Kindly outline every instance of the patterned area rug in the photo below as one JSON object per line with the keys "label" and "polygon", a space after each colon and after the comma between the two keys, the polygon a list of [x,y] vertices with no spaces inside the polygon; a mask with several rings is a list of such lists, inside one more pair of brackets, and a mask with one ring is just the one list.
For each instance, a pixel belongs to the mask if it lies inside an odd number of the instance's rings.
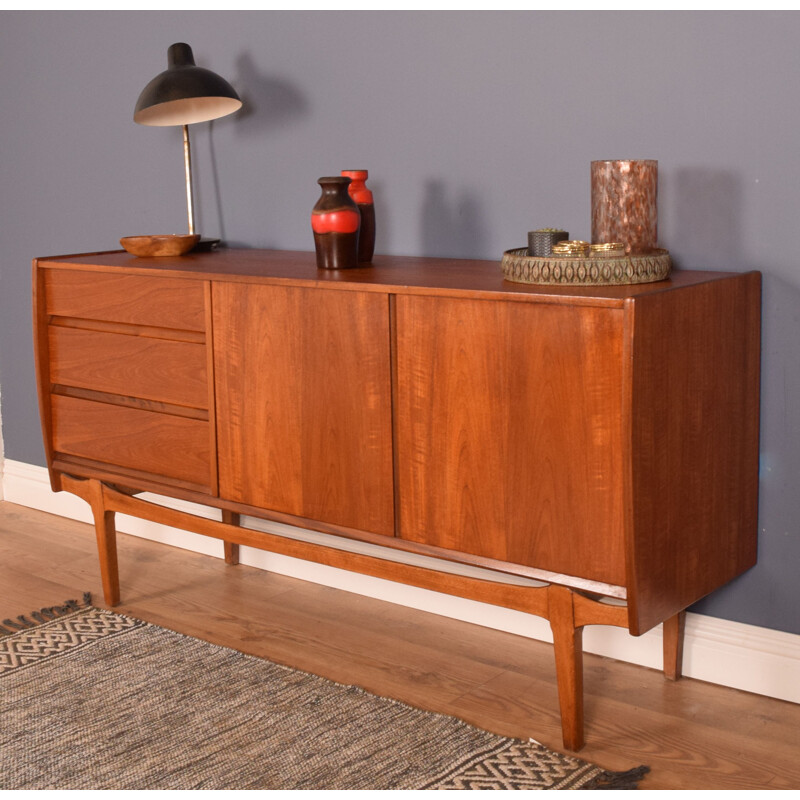
{"label": "patterned area rug", "polygon": [[626,773],[611,773],[577,759],[554,753],[535,743],[508,739],[480,730],[452,717],[425,712],[388,699],[188,637],[133,618],[91,607],[88,594],[83,605],[73,602],[0,623],[0,789],[568,789],[633,788],[648,769],[644,766]]}

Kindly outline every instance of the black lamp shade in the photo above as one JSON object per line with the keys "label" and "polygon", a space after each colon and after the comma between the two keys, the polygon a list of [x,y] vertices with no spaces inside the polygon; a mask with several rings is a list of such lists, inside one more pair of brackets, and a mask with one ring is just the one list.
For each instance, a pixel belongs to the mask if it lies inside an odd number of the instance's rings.
{"label": "black lamp shade", "polygon": [[143,125],[160,126],[185,125],[215,119],[234,112],[243,105],[237,93],[229,83],[214,72],[195,65],[191,47],[184,43],[175,43],[168,48],[168,69],[150,81],[139,96],[134,113],[134,121]]}

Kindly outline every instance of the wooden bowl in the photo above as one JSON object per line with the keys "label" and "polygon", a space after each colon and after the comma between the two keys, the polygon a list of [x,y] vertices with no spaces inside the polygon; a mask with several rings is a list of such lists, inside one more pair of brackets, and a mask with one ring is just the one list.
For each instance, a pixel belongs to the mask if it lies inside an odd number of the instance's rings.
{"label": "wooden bowl", "polygon": [[126,251],[136,256],[145,257],[179,256],[191,251],[197,244],[201,237],[197,234],[187,234],[183,235],[167,235],[133,236],[120,238],[120,243]]}

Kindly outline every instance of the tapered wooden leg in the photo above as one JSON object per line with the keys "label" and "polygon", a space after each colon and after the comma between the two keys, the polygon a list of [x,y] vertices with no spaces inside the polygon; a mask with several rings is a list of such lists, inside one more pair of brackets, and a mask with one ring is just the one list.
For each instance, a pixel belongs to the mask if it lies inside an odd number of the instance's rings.
{"label": "tapered wooden leg", "polygon": [[120,589],[117,554],[115,520],[115,512],[106,510],[104,506],[102,485],[99,481],[91,480],[89,489],[90,503],[94,519],[101,576],[105,602],[112,607],[118,605],[120,601]]}
{"label": "tapered wooden leg", "polygon": [[559,701],[561,717],[563,741],[565,748],[576,751],[584,746],[582,627],[576,628],[574,623],[573,594],[568,588],[551,585],[548,590],[548,612],[550,625],[553,633]]}
{"label": "tapered wooden leg", "polygon": [[663,622],[663,660],[665,677],[670,680],[678,680],[682,674],[682,669],[685,622],[685,610],[681,612]]}
{"label": "tapered wooden leg", "polygon": [[[228,541],[224,541],[224,554],[225,562],[230,565],[239,565],[239,545]],[[222,509],[222,520],[224,523],[238,526],[240,523],[240,514]]]}

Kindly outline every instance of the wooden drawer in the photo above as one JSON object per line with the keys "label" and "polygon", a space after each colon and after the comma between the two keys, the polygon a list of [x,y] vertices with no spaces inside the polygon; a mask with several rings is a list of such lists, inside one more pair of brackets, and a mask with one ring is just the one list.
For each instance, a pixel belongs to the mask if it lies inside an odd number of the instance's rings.
{"label": "wooden drawer", "polygon": [[46,312],[51,315],[201,332],[205,330],[205,283],[200,281],[130,275],[120,275],[91,271],[51,270],[45,272]]}
{"label": "wooden drawer", "polygon": [[51,397],[53,433],[53,448],[55,452],[116,466],[193,484],[207,489],[211,484],[210,435],[208,422],[144,410],[70,397],[55,396]]}
{"label": "wooden drawer", "polygon": [[86,389],[207,410],[209,397],[207,374],[206,349],[204,344],[171,341],[149,337],[70,328],[50,325],[48,330],[50,363],[50,379],[52,384]]}

